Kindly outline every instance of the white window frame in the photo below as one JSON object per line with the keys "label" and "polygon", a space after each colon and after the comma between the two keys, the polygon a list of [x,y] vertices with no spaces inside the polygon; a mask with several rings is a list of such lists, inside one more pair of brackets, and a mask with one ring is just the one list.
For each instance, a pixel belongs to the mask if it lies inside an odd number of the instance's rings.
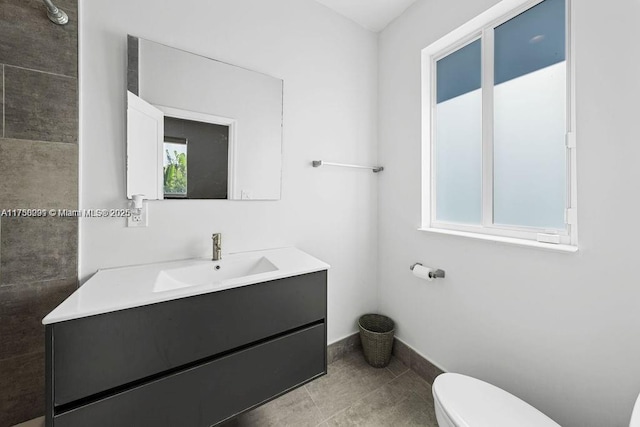
{"label": "white window frame", "polygon": [[[493,90],[486,90],[493,87],[493,38],[494,28],[538,4],[544,0],[504,0],[422,50],[422,225],[419,230],[537,247],[570,252],[577,252],[576,143],[574,41],[571,8],[571,0],[566,0],[567,29],[566,34],[567,90],[567,135],[566,139],[567,155],[567,209],[565,215],[566,230],[547,230],[535,228],[497,225],[493,223],[493,98]],[[482,109],[483,113],[482,152],[482,225],[451,223],[436,221],[435,200],[435,168],[434,159],[435,124],[436,61],[482,37]]]}

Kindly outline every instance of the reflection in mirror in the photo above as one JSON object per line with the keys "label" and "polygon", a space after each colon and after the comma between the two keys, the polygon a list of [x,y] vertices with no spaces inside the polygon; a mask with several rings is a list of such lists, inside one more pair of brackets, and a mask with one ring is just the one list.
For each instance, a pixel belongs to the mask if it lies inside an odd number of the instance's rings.
{"label": "reflection in mirror", "polygon": [[228,191],[228,170],[229,126],[171,117],[165,114],[164,123],[164,134],[165,164],[174,165],[164,169],[164,178],[165,198],[212,199],[227,199]]}
{"label": "reflection in mirror", "polygon": [[[129,92],[127,158],[127,194],[145,194],[146,199],[220,199],[243,200],[279,200],[281,189],[282,98],[283,81],[276,78],[146,40],[129,36],[128,88]],[[138,114],[140,109],[146,112],[160,111],[160,120],[155,113]],[[140,123],[135,120],[143,116],[146,122]],[[154,126],[153,119],[162,121]]]}
{"label": "reflection in mirror", "polygon": [[[172,137],[165,134],[164,139],[164,151],[166,154],[163,165],[164,191],[165,198],[183,198],[187,197],[187,164],[188,140],[185,138]],[[166,117],[165,119],[165,130],[166,128]]]}

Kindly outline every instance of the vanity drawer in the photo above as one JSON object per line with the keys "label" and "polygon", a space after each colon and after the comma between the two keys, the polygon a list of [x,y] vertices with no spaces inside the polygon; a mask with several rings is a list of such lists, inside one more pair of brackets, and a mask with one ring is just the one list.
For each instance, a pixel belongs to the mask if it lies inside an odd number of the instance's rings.
{"label": "vanity drawer", "polygon": [[313,273],[129,309],[50,325],[48,351],[51,358],[54,413],[59,407],[87,397],[95,398],[123,387],[130,387],[162,377],[164,371],[171,370],[240,348],[326,318],[327,271]]}
{"label": "vanity drawer", "polygon": [[180,426],[207,427],[263,402],[326,372],[326,366],[323,354],[326,348],[325,339],[325,327],[323,323],[255,346],[147,384],[61,414],[54,417],[53,427],[124,427],[128,426],[145,427]]}

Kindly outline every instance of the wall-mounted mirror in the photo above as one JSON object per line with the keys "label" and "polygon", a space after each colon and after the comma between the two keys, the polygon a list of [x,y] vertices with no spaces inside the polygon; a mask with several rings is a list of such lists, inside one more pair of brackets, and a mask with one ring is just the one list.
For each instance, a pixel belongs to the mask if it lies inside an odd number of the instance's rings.
{"label": "wall-mounted mirror", "polygon": [[279,200],[281,192],[281,160],[283,80],[140,38],[128,36],[127,195],[144,194],[146,199],[219,199],[242,200]]}

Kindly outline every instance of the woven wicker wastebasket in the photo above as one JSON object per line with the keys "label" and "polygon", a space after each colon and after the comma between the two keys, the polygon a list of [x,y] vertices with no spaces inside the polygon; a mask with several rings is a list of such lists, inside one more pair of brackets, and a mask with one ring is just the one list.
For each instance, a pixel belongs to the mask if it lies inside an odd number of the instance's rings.
{"label": "woven wicker wastebasket", "polygon": [[366,361],[372,366],[378,368],[386,367],[390,361],[393,343],[395,327],[394,321],[386,316],[378,314],[365,314],[359,318],[358,323],[363,350]]}

